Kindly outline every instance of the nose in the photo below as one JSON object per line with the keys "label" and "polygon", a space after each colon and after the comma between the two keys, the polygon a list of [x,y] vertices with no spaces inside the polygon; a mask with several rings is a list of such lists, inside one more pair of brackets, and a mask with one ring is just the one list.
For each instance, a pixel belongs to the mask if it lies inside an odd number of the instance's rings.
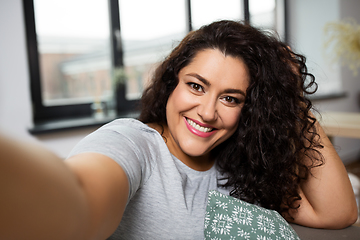
{"label": "nose", "polygon": [[209,97],[202,96],[202,98],[197,108],[197,112],[204,122],[212,122],[216,120],[217,120],[218,116],[217,106],[217,102],[215,97],[207,96]]}

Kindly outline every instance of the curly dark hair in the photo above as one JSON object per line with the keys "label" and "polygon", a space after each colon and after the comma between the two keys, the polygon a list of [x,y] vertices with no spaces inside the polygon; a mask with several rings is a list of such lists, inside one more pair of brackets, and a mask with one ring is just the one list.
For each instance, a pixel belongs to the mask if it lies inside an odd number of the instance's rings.
{"label": "curly dark hair", "polygon": [[189,33],[162,63],[156,70],[151,85],[143,92],[140,120],[146,123],[153,123],[166,124],[166,106],[169,96],[178,84],[178,74],[181,69],[189,64],[198,52],[207,49],[218,49],[226,55],[242,59],[248,68],[250,77],[250,84],[246,92],[246,97],[236,132],[227,140],[212,150],[211,154],[216,160],[219,170],[226,176],[227,182],[224,186],[232,188],[231,195],[251,203],[255,203],[266,208],[275,210],[285,215],[291,210],[300,206],[295,202],[301,199],[299,193],[299,185],[309,177],[311,168],[322,165],[323,159],[319,151],[322,146],[315,126],[316,120],[311,113],[312,105],[310,101],[306,96],[315,92],[317,88],[314,76],[307,71],[305,56],[295,53],[274,35],[251,26],[245,23],[223,20],[204,26],[198,30]]}

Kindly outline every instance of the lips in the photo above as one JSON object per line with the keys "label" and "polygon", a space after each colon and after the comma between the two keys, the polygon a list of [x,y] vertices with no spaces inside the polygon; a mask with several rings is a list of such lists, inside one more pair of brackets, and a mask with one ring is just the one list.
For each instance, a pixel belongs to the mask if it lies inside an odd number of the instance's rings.
{"label": "lips", "polygon": [[194,120],[188,118],[184,118],[185,120],[186,125],[189,130],[189,131],[198,136],[203,137],[208,137],[212,135],[216,132],[216,129],[209,125],[200,123]]}

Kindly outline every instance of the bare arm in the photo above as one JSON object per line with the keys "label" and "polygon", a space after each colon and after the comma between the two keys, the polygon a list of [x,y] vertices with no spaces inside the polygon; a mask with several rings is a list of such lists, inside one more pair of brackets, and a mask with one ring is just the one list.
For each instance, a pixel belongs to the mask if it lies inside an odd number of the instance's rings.
{"label": "bare arm", "polygon": [[69,166],[78,177],[89,206],[90,220],[88,227],[87,232],[93,238],[84,238],[87,239],[104,239],[110,236],[115,231],[121,220],[127,202],[129,190],[129,186],[126,174],[118,164],[110,158],[100,154],[90,153],[84,153],[74,156],[66,161]]}
{"label": "bare arm", "polygon": [[340,158],[320,125],[318,123],[317,128],[321,138],[321,141],[324,147],[323,149],[319,149],[325,160],[324,166],[316,167],[311,170],[312,176],[310,176],[308,180],[301,185],[300,193],[302,198],[298,211],[293,211],[291,215],[295,218],[294,222],[306,226],[320,228],[340,229],[348,226],[354,223],[357,218],[357,208],[355,199],[351,184],[348,177],[347,172]]}
{"label": "bare arm", "polygon": [[120,221],[126,202],[128,194],[128,184],[126,176],[120,166],[110,159],[102,155],[96,154],[84,154],[76,156],[66,162],[44,149],[28,143],[20,143],[6,138],[0,135],[0,188],[1,192],[0,203],[0,239],[83,239],[105,239],[115,230]]}

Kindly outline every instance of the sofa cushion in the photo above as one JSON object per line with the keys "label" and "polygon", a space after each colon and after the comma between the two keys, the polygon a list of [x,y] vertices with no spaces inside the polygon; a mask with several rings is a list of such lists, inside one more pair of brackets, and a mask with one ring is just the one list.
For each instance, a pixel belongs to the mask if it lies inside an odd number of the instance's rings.
{"label": "sofa cushion", "polygon": [[300,239],[294,230],[282,216],[276,211],[263,208],[253,204],[248,203],[230,196],[225,195],[217,191],[213,190],[208,192],[208,200],[204,222],[205,226],[204,234],[206,240],[210,240],[220,239],[224,240],[229,239],[257,239],[265,240],[274,239],[278,240],[282,239],[291,240],[298,240]]}

